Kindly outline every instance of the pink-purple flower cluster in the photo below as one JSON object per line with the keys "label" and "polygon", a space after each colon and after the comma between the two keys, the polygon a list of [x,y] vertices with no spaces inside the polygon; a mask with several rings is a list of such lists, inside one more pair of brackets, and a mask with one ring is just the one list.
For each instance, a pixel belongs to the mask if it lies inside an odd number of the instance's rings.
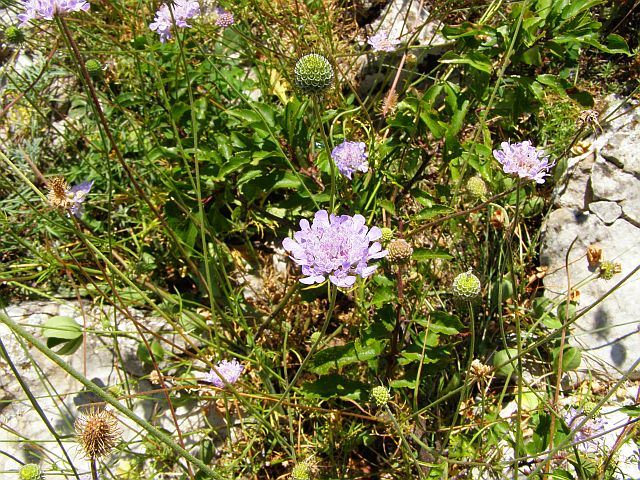
{"label": "pink-purple flower cluster", "polygon": [[204,376],[203,380],[210,383],[219,388],[224,388],[225,384],[233,384],[237,381],[244,370],[244,366],[235,359],[231,360],[233,361],[222,360],[215,366],[215,370],[211,369],[209,373]]}
{"label": "pink-purple flower cluster", "polygon": [[587,418],[582,408],[578,409],[571,407],[564,415],[564,419],[570,429],[575,430],[581,424],[582,424],[576,432],[573,438],[576,443],[578,443],[577,448],[581,451],[587,453],[599,453],[602,449],[604,445],[601,435],[605,433],[606,429],[606,422],[599,416],[586,419]]}
{"label": "pink-purple flower cluster", "polygon": [[378,52],[382,51],[387,52],[391,52],[395,51],[397,47],[401,42],[397,39],[390,39],[387,33],[381,31],[368,38],[368,42],[371,46],[374,52]]}
{"label": "pink-purple flower cluster", "polygon": [[175,26],[179,28],[192,28],[186,21],[200,14],[200,6],[198,1],[188,0],[176,0],[170,7],[165,3],[159,8],[155,15],[154,21],[148,26],[151,30],[157,32],[160,36],[160,41],[163,43],[172,38],[172,30],[175,21]]}
{"label": "pink-purple flower cluster", "polygon": [[218,7],[214,10],[217,16],[215,22],[216,26],[224,28],[228,27],[234,24],[234,17],[233,13],[225,10],[221,7]]}
{"label": "pink-purple flower cluster", "polygon": [[368,155],[365,151],[367,146],[362,142],[345,141],[332,149],[331,156],[337,167],[340,173],[350,179],[352,179],[352,172],[359,171],[365,173],[368,171],[368,166],[367,159]]}
{"label": "pink-purple flower cluster", "polygon": [[286,238],[283,242],[284,249],[291,253],[290,257],[301,267],[304,278],[300,279],[301,284],[323,283],[327,278],[335,285],[341,287],[350,287],[356,282],[356,275],[366,278],[376,270],[377,265],[369,266],[368,261],[386,256],[389,251],[383,249],[377,241],[383,235],[379,227],[367,228],[363,215],[329,215],[324,209],[316,212],[312,225],[305,219],[300,221],[301,230],[294,233],[293,238]]}
{"label": "pink-purple flower cluster", "polygon": [[84,11],[88,11],[90,7],[89,3],[83,0],[24,0],[23,5],[25,11],[17,16],[20,21],[22,26],[33,19],[38,19],[53,20],[54,16],[72,12]]}
{"label": "pink-purple flower cluster", "polygon": [[521,178],[526,178],[531,180],[535,180],[538,184],[544,183],[549,170],[555,165],[555,162],[550,162],[549,157],[544,155],[544,151],[536,149],[529,140],[519,143],[511,144],[508,142],[502,142],[501,145],[502,150],[494,150],[493,155],[502,165],[505,173],[515,173]]}
{"label": "pink-purple flower cluster", "polygon": [[82,217],[83,211],[83,203],[86,199],[93,185],[94,181],[88,181],[71,187],[68,194],[69,200],[69,212],[78,218]]}

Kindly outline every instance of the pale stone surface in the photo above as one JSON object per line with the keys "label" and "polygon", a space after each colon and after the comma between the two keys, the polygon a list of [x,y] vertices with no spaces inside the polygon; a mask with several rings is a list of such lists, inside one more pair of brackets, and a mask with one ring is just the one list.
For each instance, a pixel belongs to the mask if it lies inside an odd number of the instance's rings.
{"label": "pale stone surface", "polygon": [[608,225],[612,223],[620,217],[622,213],[622,208],[616,202],[606,201],[597,201],[595,202],[591,202],[588,206],[590,211],[598,216],[598,218]]}
{"label": "pale stone surface", "polygon": [[[40,406],[55,432],[65,437],[61,441],[70,458],[70,462],[38,413],[33,407],[7,362],[0,358],[0,420],[4,426],[0,431],[0,444],[2,448],[23,461],[40,464],[44,471],[61,479],[77,478],[71,474],[71,464],[82,474],[88,471],[89,466],[76,445],[73,434],[73,423],[82,405],[99,401],[94,395],[86,392],[82,385],[33,347],[22,342],[0,320],[0,337],[9,357]],[[128,318],[109,307],[94,307],[88,303],[44,301],[35,301],[7,307],[5,311],[10,318],[23,326],[38,339],[46,342],[42,334],[42,324],[52,316],[69,316],[85,327],[85,345],[73,354],[61,357],[98,386],[117,389],[126,394],[125,378],[133,388],[133,411],[147,421],[157,422],[172,433],[175,429],[163,394],[149,392],[160,387],[138,377],[150,373],[150,368],[139,360],[136,354],[139,335],[131,320],[135,319],[149,341],[154,340],[150,332],[159,333],[161,338],[168,341],[161,344],[168,354],[182,355],[187,344],[166,320],[132,309],[128,309]],[[216,418],[215,409],[209,409],[206,415],[190,414],[178,408],[177,418],[183,432],[192,432],[184,436],[187,447],[193,446],[197,439],[189,437],[203,435],[214,424],[223,432],[224,419]],[[0,478],[13,478],[19,465],[9,457],[0,454]],[[138,427],[132,428],[123,427],[124,439],[133,440],[129,447],[134,451],[143,450]],[[203,405],[191,405],[190,412],[199,412]],[[143,398],[137,398],[136,392],[146,392]],[[127,418],[123,425],[136,425]],[[196,366],[204,371],[204,364]]]}
{"label": "pale stone surface", "polygon": [[[640,273],[635,273],[618,288],[613,288],[620,280],[640,266],[640,186],[632,152],[640,152],[640,113],[610,96],[610,106],[601,117],[602,129],[589,139],[591,146],[586,153],[568,161],[568,173],[554,190],[554,203],[558,208],[550,214],[544,227],[541,251],[541,264],[549,267],[548,274],[544,280],[546,297],[559,301],[565,298],[567,290],[565,259],[569,247],[573,244],[569,257],[569,272],[572,288],[579,284],[580,297],[577,314],[584,312],[571,327],[571,343],[583,347],[582,372],[595,374],[608,378],[617,378],[630,370],[632,378],[640,378],[640,368],[637,364],[640,347],[640,312],[637,308],[637,300],[640,296]],[[603,259],[621,264],[622,272],[609,281],[599,278],[597,268],[590,268],[585,256],[587,247],[597,243],[603,250]]]}

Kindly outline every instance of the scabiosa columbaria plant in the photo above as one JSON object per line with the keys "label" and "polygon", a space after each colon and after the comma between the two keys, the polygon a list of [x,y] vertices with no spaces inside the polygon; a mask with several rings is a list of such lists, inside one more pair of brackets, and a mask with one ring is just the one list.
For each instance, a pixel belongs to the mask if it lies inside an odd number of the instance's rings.
{"label": "scabiosa columbaria plant", "polygon": [[118,422],[114,414],[110,411],[103,409],[91,408],[76,419],[74,426],[78,442],[87,458],[92,460],[108,455],[118,442],[122,433],[118,426]]}
{"label": "scabiosa columbaria plant", "polygon": [[385,32],[378,32],[367,40],[369,44],[372,48],[374,52],[391,52],[395,51],[397,47],[401,42],[397,39],[390,39],[388,34]]}
{"label": "scabiosa columbaria plant", "polygon": [[229,27],[234,24],[234,17],[233,13],[225,10],[221,7],[216,7],[215,10],[216,18],[215,22],[216,26],[223,28]]}
{"label": "scabiosa columbaria plant", "polygon": [[155,15],[154,21],[148,26],[151,30],[157,32],[160,36],[160,41],[163,43],[172,38],[172,31],[175,19],[175,26],[179,28],[192,28],[186,21],[200,14],[200,6],[197,1],[189,0],[176,0],[171,5],[171,11],[165,2],[158,10]]}
{"label": "scabiosa columbaria plant", "polygon": [[225,384],[233,384],[237,381],[244,370],[244,366],[235,359],[231,361],[223,360],[215,366],[215,370],[211,369],[209,373],[204,376],[204,381],[211,383],[215,386],[220,388],[224,388]]}
{"label": "scabiosa columbaria plant", "polygon": [[74,215],[78,218],[82,217],[83,209],[83,203],[92,187],[93,181],[83,183],[69,187],[66,181],[63,177],[54,177],[48,181],[47,186],[49,190],[47,197],[50,205],[54,208],[62,210]]}
{"label": "scabiosa columbaria plant", "polygon": [[38,464],[24,464],[19,470],[19,480],[41,480],[43,479],[41,470]]}
{"label": "scabiosa columbaria plant", "polygon": [[374,273],[378,265],[369,266],[368,261],[375,259],[382,258],[388,254],[377,241],[382,235],[381,229],[375,226],[370,229],[365,225],[366,219],[361,215],[329,215],[327,211],[321,210],[315,213],[311,226],[306,218],[300,221],[301,230],[294,233],[293,238],[286,238],[283,242],[284,249],[291,253],[290,257],[301,267],[304,278],[300,279],[301,283],[309,285],[324,282],[328,277],[331,283],[339,287],[350,287],[355,283],[357,274],[364,278]]}
{"label": "scabiosa columbaria plant", "polygon": [[550,162],[549,157],[544,155],[544,151],[535,148],[529,140],[524,142],[512,144],[508,142],[502,142],[501,145],[502,150],[493,150],[494,157],[502,164],[504,172],[509,174],[514,173],[523,178],[534,180],[539,184],[543,184],[550,168],[554,166],[556,162]]}
{"label": "scabiosa columbaria plant", "polygon": [[55,15],[62,15],[68,13],[82,11],[88,11],[91,5],[87,2],[82,0],[24,0],[23,5],[25,11],[17,16],[22,26],[34,19],[38,19],[53,20]]}
{"label": "scabiosa columbaria plant", "polygon": [[334,75],[333,67],[327,58],[320,54],[313,53],[302,56],[297,62],[294,69],[294,82],[296,87],[303,93],[310,95],[320,95],[326,92],[332,86]]}
{"label": "scabiosa columbaria plant", "polygon": [[454,279],[452,288],[455,296],[470,299],[476,297],[480,293],[481,287],[480,280],[470,270],[456,276]]}
{"label": "scabiosa columbaria plant", "polygon": [[578,409],[571,407],[565,413],[563,417],[567,425],[571,430],[575,430],[580,424],[582,424],[576,432],[573,438],[576,443],[580,442],[577,446],[578,450],[587,453],[599,453],[604,445],[604,440],[600,437],[606,430],[606,423],[603,418],[598,416],[585,420],[587,416],[582,408]]}
{"label": "scabiosa columbaria plant", "polygon": [[331,151],[331,157],[336,165],[340,173],[351,180],[353,172],[358,171],[365,173],[368,172],[368,164],[367,160],[368,156],[365,143],[361,142],[345,141],[337,146]]}

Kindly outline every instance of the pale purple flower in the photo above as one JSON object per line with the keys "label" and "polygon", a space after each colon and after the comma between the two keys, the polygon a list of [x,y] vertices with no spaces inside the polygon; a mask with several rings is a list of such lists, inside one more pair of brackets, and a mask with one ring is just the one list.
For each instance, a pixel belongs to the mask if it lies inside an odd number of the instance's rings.
{"label": "pale purple flower", "polygon": [[69,212],[78,218],[81,218],[83,211],[83,203],[92,187],[94,181],[90,181],[88,182],[84,182],[80,184],[72,186],[69,190],[68,196],[69,200]]}
{"label": "pale purple flower", "polygon": [[511,144],[508,142],[502,142],[501,145],[502,150],[494,150],[493,155],[502,165],[505,173],[516,173],[519,177],[534,180],[539,184],[543,184],[550,168],[554,166],[556,162],[549,162],[549,157],[544,155],[544,151],[536,149],[529,140],[519,143]]}
{"label": "pale purple flower", "polygon": [[89,3],[83,0],[23,0],[24,12],[18,15],[21,27],[31,20],[38,19],[53,20],[54,16],[72,12],[84,11],[88,11],[90,7]]}
{"label": "pale purple flower", "polygon": [[310,285],[325,282],[327,275],[332,283],[340,287],[350,287],[356,282],[356,275],[366,278],[376,271],[377,265],[368,266],[367,261],[387,256],[388,250],[382,250],[380,243],[374,242],[383,236],[380,228],[374,226],[370,230],[365,224],[365,218],[358,214],[353,216],[345,215],[340,216],[330,215],[324,209],[316,212],[312,225],[305,218],[300,221],[301,230],[294,233],[293,238],[286,238],[283,242],[284,249],[291,253],[290,257],[301,267],[304,278],[300,279],[301,283]]}
{"label": "pale purple flower", "polygon": [[352,180],[352,172],[359,171],[365,173],[368,171],[368,166],[367,159],[368,155],[365,151],[366,147],[365,143],[361,142],[344,141],[333,149],[331,153],[332,158],[341,174]]}
{"label": "pale purple flower", "polygon": [[586,453],[600,453],[604,445],[602,436],[608,428],[603,418],[599,417],[593,417],[588,419],[582,408],[578,409],[571,407],[563,416],[567,425],[572,431],[579,427],[573,438],[578,449]]}
{"label": "pale purple flower", "polygon": [[382,51],[387,52],[391,52],[395,51],[397,46],[401,43],[399,39],[390,39],[387,33],[381,31],[368,38],[368,42],[371,46],[374,52],[378,52]]}
{"label": "pale purple flower", "polygon": [[188,0],[176,0],[171,6],[171,11],[165,2],[158,10],[155,15],[154,21],[148,26],[151,30],[157,32],[160,36],[160,41],[163,43],[172,38],[172,30],[175,21],[175,26],[179,28],[192,28],[186,20],[194,17],[200,14],[200,6],[198,1]]}
{"label": "pale purple flower", "polygon": [[215,370],[211,369],[209,373],[204,376],[203,380],[210,383],[219,388],[224,388],[225,384],[233,384],[237,381],[244,369],[244,366],[235,359],[231,360],[233,361],[222,360],[215,366]]}
{"label": "pale purple flower", "polygon": [[215,21],[215,24],[220,27],[225,28],[230,26],[234,24],[234,16],[232,12],[229,12],[218,6],[215,10],[217,17]]}

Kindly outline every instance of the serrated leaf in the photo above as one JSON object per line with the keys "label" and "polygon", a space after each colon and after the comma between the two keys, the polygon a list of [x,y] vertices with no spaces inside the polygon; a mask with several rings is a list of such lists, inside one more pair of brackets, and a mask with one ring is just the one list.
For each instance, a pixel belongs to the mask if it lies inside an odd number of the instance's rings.
{"label": "serrated leaf", "polygon": [[337,374],[330,374],[321,377],[313,382],[307,382],[302,385],[301,390],[304,395],[311,398],[316,397],[327,399],[338,397],[362,402],[367,400],[367,393],[369,389],[369,385],[362,382],[349,379],[347,377]]}
{"label": "serrated leaf", "polygon": [[465,328],[457,316],[441,311],[435,311],[431,313],[431,322],[430,331],[444,335],[455,335],[466,329]]}
{"label": "serrated leaf", "polygon": [[371,301],[371,304],[379,307],[385,304],[391,303],[395,303],[397,299],[397,292],[390,286],[377,288],[375,292]]}
{"label": "serrated leaf", "polygon": [[319,374],[327,374],[330,370],[341,368],[350,364],[364,362],[375,358],[382,353],[384,346],[384,342],[374,339],[368,339],[366,344],[362,345],[360,341],[349,342],[346,345],[328,348],[317,353],[313,358],[310,370]]}

